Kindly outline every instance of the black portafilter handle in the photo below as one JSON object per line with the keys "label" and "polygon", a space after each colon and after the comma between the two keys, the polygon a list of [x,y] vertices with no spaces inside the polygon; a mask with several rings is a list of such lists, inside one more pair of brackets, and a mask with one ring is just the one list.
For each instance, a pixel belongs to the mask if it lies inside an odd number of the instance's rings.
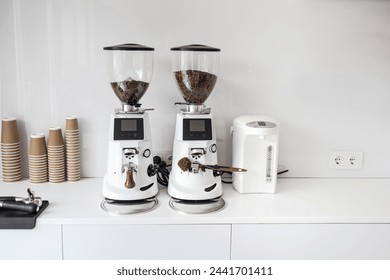
{"label": "black portafilter handle", "polygon": [[36,213],[37,211],[38,205],[34,203],[29,203],[27,204],[23,202],[11,201],[0,201],[0,207],[4,209],[14,210],[21,211],[29,213]]}

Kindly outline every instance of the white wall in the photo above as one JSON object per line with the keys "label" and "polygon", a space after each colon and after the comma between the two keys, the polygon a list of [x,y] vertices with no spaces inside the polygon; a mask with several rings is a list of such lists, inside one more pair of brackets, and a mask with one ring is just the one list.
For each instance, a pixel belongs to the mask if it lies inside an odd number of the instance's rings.
{"label": "white wall", "polygon": [[[23,140],[24,163],[26,168],[29,134],[40,131],[47,132],[50,125],[64,125],[66,115],[78,114],[82,135],[82,176],[103,177],[106,163],[106,150],[109,114],[120,104],[110,88],[104,62],[103,46],[123,43],[141,43],[155,48],[155,66],[153,80],[142,102],[145,107],[156,108],[150,115],[155,152],[171,150],[176,110],[173,103],[182,100],[171,74],[170,47],[192,43],[201,43],[221,48],[220,73],[216,88],[205,104],[212,108],[217,126],[220,163],[230,163],[231,155],[230,125],[235,117],[245,114],[259,114],[272,116],[281,122],[280,162],[290,170],[288,176],[331,177],[338,176],[375,177],[390,176],[390,164],[386,163],[390,155],[390,109],[390,1],[348,0],[166,0],[162,1],[148,0],[46,0],[0,0],[0,63],[1,117],[17,116]],[[364,152],[363,169],[342,171],[328,169],[328,155],[331,150],[359,150]]]}

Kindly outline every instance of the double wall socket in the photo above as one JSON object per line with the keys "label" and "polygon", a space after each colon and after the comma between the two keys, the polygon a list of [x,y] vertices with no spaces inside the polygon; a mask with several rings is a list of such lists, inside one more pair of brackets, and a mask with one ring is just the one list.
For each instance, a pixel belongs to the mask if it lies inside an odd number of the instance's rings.
{"label": "double wall socket", "polygon": [[155,156],[159,156],[163,162],[164,161],[165,161],[167,165],[171,165],[172,163],[172,151],[159,151],[154,153]]}
{"label": "double wall socket", "polygon": [[329,168],[334,169],[360,169],[362,168],[363,160],[363,153],[360,151],[332,151],[331,153],[330,151],[329,162]]}

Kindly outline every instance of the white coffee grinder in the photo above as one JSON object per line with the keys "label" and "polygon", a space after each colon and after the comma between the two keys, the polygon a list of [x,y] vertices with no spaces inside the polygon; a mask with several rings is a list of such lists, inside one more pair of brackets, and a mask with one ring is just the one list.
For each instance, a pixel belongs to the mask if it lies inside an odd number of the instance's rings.
{"label": "white coffee grinder", "polygon": [[103,209],[112,214],[128,214],[149,211],[155,208],[158,202],[155,196],[158,192],[158,187],[155,172],[153,172],[153,160],[152,143],[149,119],[146,109],[141,108],[140,100],[147,90],[152,77],[153,69],[153,59],[154,49],[146,46],[135,44],[123,44],[104,48],[107,54],[107,59],[111,88],[122,103],[122,107],[111,114],[109,132],[107,167],[103,184],[103,194],[105,198],[101,205]]}
{"label": "white coffee grinder", "polygon": [[202,45],[189,45],[171,48],[172,54],[172,65],[176,83],[186,103],[175,103],[186,106],[177,115],[173,150],[172,169],[169,177],[168,192],[171,197],[170,206],[179,211],[187,213],[205,213],[220,210],[226,204],[222,198],[222,186],[220,174],[217,170],[212,170],[212,166],[217,164],[217,150],[216,135],[210,108],[206,108],[204,103],[214,89],[217,79],[220,49]]}

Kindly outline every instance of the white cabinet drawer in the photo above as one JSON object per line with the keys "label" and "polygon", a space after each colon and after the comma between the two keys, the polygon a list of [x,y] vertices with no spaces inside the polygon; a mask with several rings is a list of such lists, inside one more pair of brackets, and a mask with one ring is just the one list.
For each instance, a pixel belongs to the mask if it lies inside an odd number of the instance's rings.
{"label": "white cabinet drawer", "polygon": [[63,225],[63,247],[64,259],[177,259],[230,259],[230,225]]}
{"label": "white cabinet drawer", "polygon": [[232,226],[232,259],[390,259],[390,224],[238,224]]}
{"label": "white cabinet drawer", "polygon": [[62,248],[61,225],[37,225],[34,229],[6,230],[0,230],[0,260],[39,260],[62,259]]}

